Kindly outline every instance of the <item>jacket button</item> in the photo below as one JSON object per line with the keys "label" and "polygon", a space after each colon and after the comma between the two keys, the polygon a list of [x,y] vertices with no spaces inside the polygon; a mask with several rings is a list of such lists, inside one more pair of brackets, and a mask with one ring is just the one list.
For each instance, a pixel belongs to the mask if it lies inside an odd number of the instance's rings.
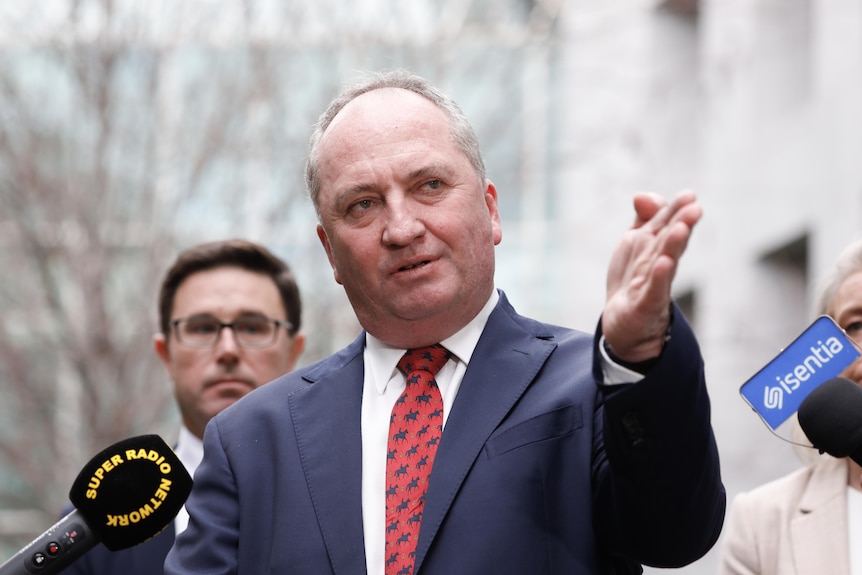
{"label": "jacket button", "polygon": [[637,413],[633,411],[629,411],[624,414],[622,418],[623,427],[626,435],[632,447],[639,445],[644,440],[644,431],[643,426]]}

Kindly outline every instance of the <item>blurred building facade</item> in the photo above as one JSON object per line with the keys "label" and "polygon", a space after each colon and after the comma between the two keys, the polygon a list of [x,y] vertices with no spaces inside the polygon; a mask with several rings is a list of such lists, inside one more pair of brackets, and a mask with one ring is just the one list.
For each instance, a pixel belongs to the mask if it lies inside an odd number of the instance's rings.
{"label": "blurred building facade", "polygon": [[[31,97],[49,90],[56,122],[40,125],[34,112],[4,117],[6,138],[28,121],[66,134],[56,142],[61,190],[94,190],[73,177],[99,141],[97,106],[89,123],[76,120],[83,105],[70,99],[72,81],[53,83],[73,57],[51,59],[57,54],[108,53],[125,62],[111,84],[116,103],[134,112],[113,117],[115,141],[108,139],[109,177],[85,181],[102,185],[93,228],[69,223],[63,236],[58,216],[45,209],[23,211],[55,233],[54,243],[68,248],[81,237],[123,237],[125,258],[113,260],[111,278],[131,276],[145,258],[151,265],[146,281],[113,280],[117,294],[138,286],[135,312],[152,322],[157,276],[176,250],[194,242],[239,235],[266,243],[293,264],[309,309],[304,323],[313,347],[308,363],[348,342],[359,330],[314,235],[314,213],[303,196],[301,172],[306,140],[318,113],[338,88],[364,71],[403,67],[417,71],[454,96],[477,127],[490,176],[499,190],[503,229],[496,278],[521,313],[592,331],[602,309],[606,261],[632,218],[631,195],[642,189],[670,195],[685,187],[696,190],[706,210],[678,272],[675,295],[701,339],[729,496],[776,477],[799,465],[789,446],[772,436],[737,394],[740,386],[812,321],[811,302],[817,282],[842,247],[862,233],[862,6],[852,0],[564,0],[288,1],[147,3],[149,9],[107,12],[108,2],[77,2],[77,13],[7,9],[0,35],[0,57],[8,74],[3,89]],[[0,497],[0,536],[10,554],[62,500],[75,472],[96,449],[79,447],[66,461],[52,502],[29,516],[26,502],[35,496],[9,459],[0,459],[0,477],[19,491]],[[7,269],[21,245],[21,206],[29,196],[7,146],[0,146],[0,202],[17,198],[16,212],[0,204],[0,258]],[[60,353],[40,375],[75,405],[85,402],[80,375],[62,375],[71,355]],[[25,321],[20,289],[1,300],[7,338]],[[111,432],[169,429],[172,415],[158,412]],[[137,328],[127,345],[148,352],[153,325]],[[86,434],[82,419],[65,415],[52,422],[54,437],[67,425]],[[714,573],[716,551],[680,573]],[[132,393],[165,384],[155,370]],[[79,265],[93,249],[58,250]],[[17,384],[10,369],[0,367],[0,391]],[[114,236],[103,231],[107,220],[121,227]],[[45,461],[64,448],[56,439]],[[23,21],[37,27],[21,35]]]}
{"label": "blurred building facade", "polygon": [[[629,223],[628,196],[636,189],[668,193],[690,187],[697,191],[706,211],[679,269],[675,293],[694,325],[703,349],[726,485],[730,497],[783,474],[801,464],[790,445],[773,436],[738,395],[739,387],[813,321],[813,298],[822,277],[842,248],[862,233],[862,4],[843,0],[681,0],[636,8],[625,2],[567,4],[563,72],[566,78],[568,136],[560,145],[568,156],[557,165],[560,226],[548,235],[563,239],[553,267],[562,275],[549,282],[557,291],[547,297],[556,310],[545,310],[546,318],[557,314],[588,329],[603,298],[601,281],[577,282],[581,262],[592,261],[591,277],[597,278],[620,229]],[[704,559],[680,572],[696,574],[716,573],[717,547]]]}

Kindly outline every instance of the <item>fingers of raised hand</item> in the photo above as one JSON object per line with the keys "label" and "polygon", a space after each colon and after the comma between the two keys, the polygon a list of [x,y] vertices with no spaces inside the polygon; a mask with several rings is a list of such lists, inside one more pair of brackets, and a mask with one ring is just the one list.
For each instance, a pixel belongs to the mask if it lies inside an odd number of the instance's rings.
{"label": "fingers of raised hand", "polygon": [[669,201],[655,194],[639,194],[635,196],[636,221],[640,221],[642,225],[654,232],[658,231],[677,221],[682,221],[691,227],[698,221],[702,212],[700,205],[697,203],[695,194],[690,191],[683,191]]}
{"label": "fingers of raised hand", "polygon": [[667,200],[659,194],[643,192],[635,195],[633,201],[635,212],[635,220],[632,228],[639,228],[654,218],[661,209],[667,205]]}
{"label": "fingers of raised hand", "polygon": [[[638,233],[651,234],[654,238],[654,243],[650,251],[656,256],[665,255],[677,260],[685,249],[693,227],[700,219],[702,215],[702,209],[695,196],[692,192],[682,192],[669,202],[665,201],[659,208],[658,202],[652,202],[655,210],[651,217],[640,226],[636,226]],[[650,208],[638,213],[639,218],[649,213]],[[650,200],[643,200],[643,204],[650,204]]]}

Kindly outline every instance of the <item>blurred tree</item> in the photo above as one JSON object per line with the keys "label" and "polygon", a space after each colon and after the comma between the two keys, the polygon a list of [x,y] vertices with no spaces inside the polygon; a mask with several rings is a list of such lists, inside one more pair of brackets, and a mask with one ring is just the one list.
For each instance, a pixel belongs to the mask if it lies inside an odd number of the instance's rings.
{"label": "blurred tree", "polygon": [[[228,235],[262,236],[291,219],[291,206],[304,200],[298,170],[303,154],[295,153],[296,165],[285,165],[280,154],[301,144],[285,142],[285,99],[272,79],[268,54],[246,46],[202,49],[191,46],[166,48],[142,38],[141,23],[105,1],[72,4],[67,24],[71,34],[0,52],[0,261],[4,278],[0,285],[0,435],[0,509],[20,510],[0,522],[0,533],[19,534],[22,540],[48,526],[67,500],[68,489],[81,466],[98,450],[126,436],[156,432],[172,438],[176,417],[166,377],[152,350],[157,288],[168,262],[185,245]],[[94,33],[91,28],[95,8],[103,21]],[[285,183],[285,169],[297,172],[296,182]],[[19,511],[38,506],[29,516]]]}
{"label": "blurred tree", "polygon": [[309,346],[302,360],[308,362],[330,353],[354,337],[359,328],[340,288],[335,283],[313,229],[317,220],[304,194],[302,169],[310,128],[334,92],[361,71],[405,67],[424,75],[456,97],[477,127],[501,197],[501,213],[534,221],[551,208],[543,202],[549,92],[559,0],[360,0],[346,4],[339,0],[179,0],[168,2],[93,0],[55,0],[43,3],[7,3],[0,7],[0,265],[0,477],[0,546],[12,551],[46,528],[64,505],[75,474],[92,455],[116,440],[142,433],[160,433],[170,442],[176,421],[170,386],[152,351],[157,287],[166,266],[180,248],[211,239],[240,236],[265,243],[294,267],[302,289]]}
{"label": "blurred tree", "polygon": [[[0,336],[0,372],[3,391],[1,452],[3,476],[0,505],[18,509],[39,501],[46,516],[55,515],[65,499],[72,478],[87,454],[166,417],[170,388],[155,383],[163,380],[150,350],[152,293],[160,265],[173,247],[173,238],[158,233],[159,204],[155,176],[159,55],[105,42],[73,43],[59,41],[0,54],[0,96],[5,104],[0,120],[0,199],[3,213],[2,264],[7,276],[0,288],[3,321]],[[138,74],[128,74],[133,65]]]}

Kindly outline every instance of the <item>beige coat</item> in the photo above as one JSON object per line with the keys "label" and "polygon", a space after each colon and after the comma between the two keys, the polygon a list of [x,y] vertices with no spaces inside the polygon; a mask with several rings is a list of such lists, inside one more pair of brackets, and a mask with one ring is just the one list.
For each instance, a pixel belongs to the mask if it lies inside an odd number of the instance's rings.
{"label": "beige coat", "polygon": [[719,571],[720,575],[849,575],[848,519],[847,514],[847,461],[824,456],[817,463],[736,496],[730,509],[724,529]]}

